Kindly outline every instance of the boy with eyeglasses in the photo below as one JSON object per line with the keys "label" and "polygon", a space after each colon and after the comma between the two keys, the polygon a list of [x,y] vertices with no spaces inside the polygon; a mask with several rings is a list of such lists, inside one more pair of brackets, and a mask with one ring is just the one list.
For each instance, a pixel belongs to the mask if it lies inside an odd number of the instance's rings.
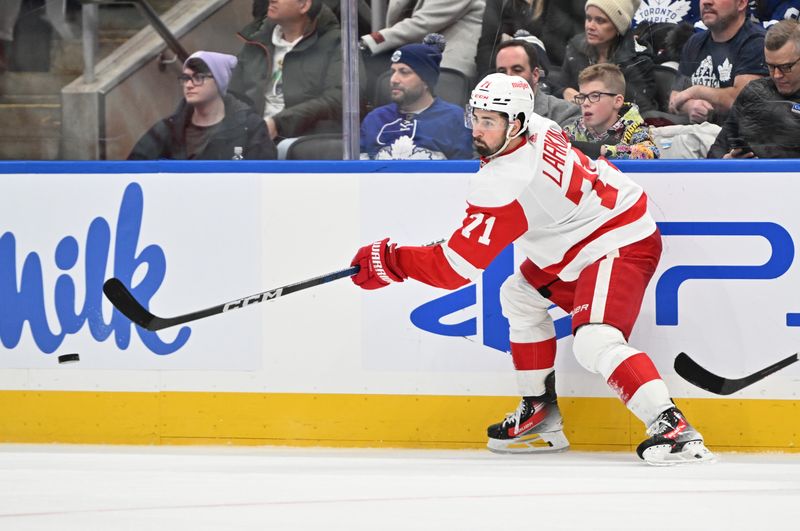
{"label": "boy with eyeglasses", "polygon": [[226,93],[232,70],[237,61],[236,56],[208,51],[200,51],[191,55],[184,64],[182,74],[177,77],[184,96],[173,114],[154,125],[137,143],[129,155],[128,160],[179,159],[217,160],[244,159],[264,160],[277,158],[277,151],[275,145],[268,135],[266,125],[260,117],[246,104]]}
{"label": "boy with eyeglasses", "polygon": [[742,91],[734,102],[731,111],[708,154],[708,158],[800,158],[800,24],[795,20],[783,20],[770,27],[766,34],[764,51],[769,77],[750,82]]}
{"label": "boy with eyeglasses", "polygon": [[578,76],[579,92],[573,99],[581,107],[582,115],[575,123],[567,126],[564,130],[574,145],[593,158],[601,156],[611,159],[652,159],[659,158],[659,151],[635,103],[628,103],[623,100],[626,86],[623,74],[617,64],[601,63],[586,67]]}

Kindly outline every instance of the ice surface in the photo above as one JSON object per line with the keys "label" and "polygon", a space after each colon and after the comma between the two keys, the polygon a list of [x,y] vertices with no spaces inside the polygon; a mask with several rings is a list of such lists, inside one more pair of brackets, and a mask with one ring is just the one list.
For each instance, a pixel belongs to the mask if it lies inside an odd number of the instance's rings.
{"label": "ice surface", "polygon": [[571,452],[536,456],[499,456],[486,451],[456,450],[321,449],[257,447],[156,447],[29,445],[0,445],[0,530],[172,530],[494,530],[507,529],[544,530],[793,530],[800,529],[800,454],[721,454],[716,464],[661,468],[644,465],[633,453]]}

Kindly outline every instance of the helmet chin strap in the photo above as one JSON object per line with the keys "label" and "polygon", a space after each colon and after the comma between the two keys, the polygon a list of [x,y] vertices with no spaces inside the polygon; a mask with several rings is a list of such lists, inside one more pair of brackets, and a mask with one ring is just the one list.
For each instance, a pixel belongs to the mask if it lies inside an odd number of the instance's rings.
{"label": "helmet chin strap", "polygon": [[512,130],[514,125],[510,120],[506,132],[505,137],[505,141],[502,146],[491,155],[490,155],[485,158],[489,159],[493,158],[505,150],[511,140],[518,137],[523,133],[522,129],[519,130],[515,136],[509,136]]}

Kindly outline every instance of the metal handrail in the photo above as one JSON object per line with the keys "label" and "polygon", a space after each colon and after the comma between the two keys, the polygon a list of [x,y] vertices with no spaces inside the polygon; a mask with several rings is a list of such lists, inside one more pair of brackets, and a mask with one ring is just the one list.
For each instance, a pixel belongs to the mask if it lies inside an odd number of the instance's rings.
{"label": "metal handrail", "polygon": [[[136,6],[150,25],[161,37],[182,63],[190,56],[178,40],[166,26],[147,0],[80,0],[81,4],[108,4],[117,3],[132,4]],[[97,13],[96,9],[84,9],[84,80],[89,83],[94,80],[94,62],[97,46]]]}
{"label": "metal handrail", "polygon": [[128,0],[137,6],[154,29],[162,38],[170,49],[176,54],[182,63],[188,59],[189,55],[185,48],[182,46],[178,40],[164,24],[161,20],[159,16],[152,7],[147,0]]}

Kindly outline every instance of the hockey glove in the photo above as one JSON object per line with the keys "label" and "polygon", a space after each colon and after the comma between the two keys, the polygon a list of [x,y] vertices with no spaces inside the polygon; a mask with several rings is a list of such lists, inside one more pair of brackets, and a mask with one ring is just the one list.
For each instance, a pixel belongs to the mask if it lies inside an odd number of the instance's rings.
{"label": "hockey glove", "polygon": [[381,288],[395,282],[402,282],[407,276],[399,266],[396,250],[396,244],[388,244],[389,237],[358,249],[350,265],[360,265],[360,272],[351,277],[354,283],[364,289],[371,290]]}

